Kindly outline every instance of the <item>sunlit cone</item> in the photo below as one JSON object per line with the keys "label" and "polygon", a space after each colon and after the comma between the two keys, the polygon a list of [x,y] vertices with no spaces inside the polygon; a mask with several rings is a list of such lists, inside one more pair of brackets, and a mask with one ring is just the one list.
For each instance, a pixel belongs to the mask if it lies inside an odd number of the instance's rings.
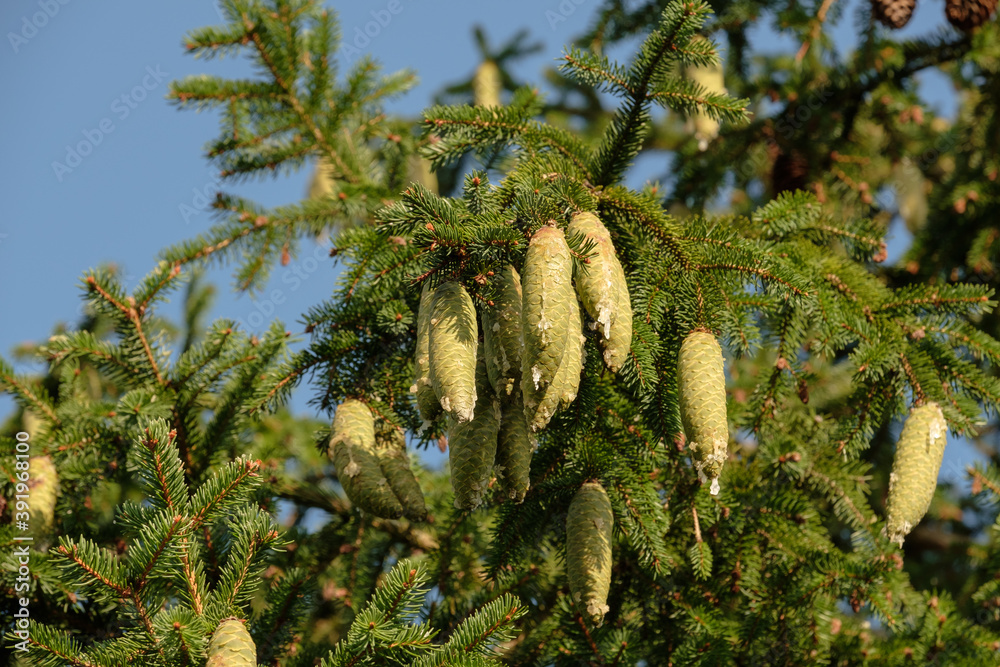
{"label": "sunlit cone", "polygon": [[476,314],[472,299],[465,289],[458,282],[446,282],[436,289],[432,303],[429,339],[429,372],[431,384],[443,410],[458,422],[467,422],[473,418],[476,401],[476,373],[478,338]]}
{"label": "sunlit cone", "polygon": [[573,323],[573,308],[579,309],[572,282],[572,258],[563,232],[556,227],[546,226],[537,231],[530,242],[522,273],[522,330],[524,345],[522,352],[521,385],[526,416],[531,429],[537,431],[547,425],[559,403],[559,391],[549,397],[571,333],[578,336],[579,330]]}
{"label": "sunlit cone", "polygon": [[502,271],[500,277],[500,290],[493,307],[486,310],[483,319],[483,332],[486,361],[490,383],[497,395],[504,401],[511,397],[520,383],[521,371],[521,308],[522,294],[520,276],[513,267],[507,266]]}
{"label": "sunlit cone", "polygon": [[913,408],[904,425],[897,445],[889,482],[886,529],[889,539],[902,546],[904,537],[918,524],[927,511],[933,497],[946,443],[947,423],[937,402],[929,402],[921,406]]}
{"label": "sunlit cone", "polygon": [[332,166],[327,158],[322,156],[317,159],[308,186],[308,199],[323,199],[334,195],[334,184],[332,172]]}
{"label": "sunlit cone", "polygon": [[895,29],[899,29],[905,26],[911,18],[915,8],[916,0],[871,0],[872,12],[874,17],[881,23],[887,27]]}
{"label": "sunlit cone", "polygon": [[579,388],[584,361],[584,344],[586,339],[582,332],[583,324],[582,309],[575,297],[570,305],[569,329],[565,345],[565,350],[555,377],[539,403],[532,426],[534,430],[542,429],[558,410],[568,407],[576,398]]}
{"label": "sunlit cone", "polygon": [[519,386],[514,391],[513,400],[503,402],[496,458],[496,473],[502,494],[518,503],[522,502],[529,488],[530,476],[530,464],[535,444],[526,422]]}
{"label": "sunlit cone", "polygon": [[213,634],[207,650],[208,659],[205,667],[256,667],[256,648],[250,635],[243,623],[235,618],[229,618],[221,622]]}
{"label": "sunlit cone", "polygon": [[905,158],[893,169],[893,176],[899,213],[911,233],[915,233],[922,229],[927,219],[929,208],[927,194],[925,187],[927,181],[918,167],[909,158]]}
{"label": "sunlit cone", "polygon": [[394,426],[386,424],[376,433],[377,455],[382,472],[403,509],[404,516],[413,521],[423,521],[428,516],[423,493],[411,467],[411,462],[406,450],[405,437],[404,432]]}
{"label": "sunlit cone", "polygon": [[416,395],[418,409],[422,418],[427,422],[433,421],[441,412],[441,405],[431,384],[429,356],[430,336],[430,325],[434,290],[425,281],[422,291],[417,316],[417,328],[415,370],[415,381],[409,390]]}
{"label": "sunlit cone", "polygon": [[997,0],[946,0],[945,7],[946,18],[953,26],[962,31],[969,32],[983,25],[993,14],[997,7]]}
{"label": "sunlit cone", "polygon": [[625,275],[612,243],[610,233],[596,215],[588,212],[575,214],[566,232],[583,234],[596,243],[595,252],[585,270],[579,269],[575,272],[576,289],[589,316],[594,320],[605,363],[612,372],[617,372],[627,358],[631,347],[632,331],[632,311]]}
{"label": "sunlit cone", "polygon": [[371,412],[365,403],[349,398],[337,407],[332,428],[332,435],[329,446],[329,454],[336,467],[339,480],[348,498],[361,509],[379,517],[393,519],[400,517],[404,511],[382,471],[376,452],[374,422]]}
{"label": "sunlit cone", "polygon": [[587,482],[577,491],[570,505],[566,521],[566,565],[570,591],[573,601],[589,621],[596,626],[601,626],[605,614],[609,609],[607,602],[610,585],[612,566],[612,542],[613,514],[610,501],[603,487],[597,482]]}
{"label": "sunlit cone", "polygon": [[501,415],[500,403],[489,385],[484,356],[481,350],[476,368],[477,400],[474,419],[460,424],[452,420],[449,435],[449,458],[452,484],[455,496],[454,506],[461,509],[475,509],[482,503],[488,489],[496,454]]}
{"label": "sunlit cone", "polygon": [[721,347],[713,335],[704,331],[693,331],[683,340],[679,354],[677,375],[680,409],[684,429],[695,467],[702,482],[712,480],[712,495],[718,492],[718,477],[728,456],[728,431],[724,363]]}
{"label": "sunlit cone", "polygon": [[500,97],[502,90],[502,78],[500,70],[496,63],[491,60],[487,60],[480,64],[473,77],[473,97],[474,105],[478,107],[497,107],[501,105]]}
{"label": "sunlit cone", "polygon": [[[704,66],[689,66],[684,68],[684,76],[701,87],[705,93],[715,95],[727,93],[724,80],[724,70],[722,62]],[[686,128],[688,132],[693,134],[697,140],[700,151],[705,151],[709,143],[718,136],[720,125],[719,121],[702,112],[698,112],[689,117]],[[704,37],[698,35],[693,39],[705,41]]]}
{"label": "sunlit cone", "polygon": [[51,536],[55,513],[55,506],[60,490],[59,479],[55,465],[49,456],[39,456],[28,459],[29,467],[30,523],[30,527],[35,534],[41,536]]}

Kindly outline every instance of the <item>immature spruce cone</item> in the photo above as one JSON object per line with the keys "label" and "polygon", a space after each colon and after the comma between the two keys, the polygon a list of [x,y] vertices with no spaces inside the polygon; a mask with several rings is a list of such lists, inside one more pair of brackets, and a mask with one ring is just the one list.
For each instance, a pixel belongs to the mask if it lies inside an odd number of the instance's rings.
{"label": "immature spruce cone", "polygon": [[522,502],[529,487],[530,465],[535,443],[528,427],[523,408],[523,402],[519,385],[514,390],[512,400],[502,401],[502,414],[496,454],[496,473],[502,494],[518,503]]}
{"label": "immature spruce cone", "polygon": [[720,345],[712,334],[704,331],[693,331],[684,339],[679,353],[677,375],[681,415],[684,429],[698,475],[702,482],[712,480],[712,494],[718,493],[717,479],[728,456],[728,429],[726,405],[724,362]]}
{"label": "immature spruce cone", "polygon": [[433,302],[434,290],[425,281],[421,294],[417,315],[417,327],[415,369],[415,381],[409,390],[416,395],[419,413],[426,422],[431,422],[441,413],[441,405],[431,384],[430,373],[430,324]]}
{"label": "immature spruce cone", "polygon": [[522,272],[522,329],[524,345],[522,352],[521,385],[525,412],[530,428],[536,431],[546,426],[557,408],[564,386],[556,387],[554,383],[564,356],[573,340],[569,336],[580,336],[579,307],[572,282],[572,258],[563,232],[555,227],[546,226],[537,231],[530,242]]}
{"label": "immature spruce cone", "polygon": [[[692,65],[684,68],[684,76],[702,88],[707,94],[714,95],[725,94],[727,91],[725,86],[723,64],[721,62],[703,66]],[[707,114],[699,111],[692,114],[687,121],[685,129],[694,135],[698,142],[699,151],[705,151],[711,141],[717,137],[720,129],[720,121]],[[695,35],[692,41],[693,45],[696,41],[707,42],[706,38],[700,35]]]}
{"label": "immature spruce cone", "polygon": [[334,192],[334,182],[331,164],[326,157],[322,156],[318,158],[308,185],[308,199],[323,199],[333,196]]}
{"label": "immature spruce cone", "polygon": [[787,192],[798,190],[805,190],[808,183],[809,165],[805,156],[799,151],[793,149],[789,151],[780,151],[773,164],[771,177],[774,196]]}
{"label": "immature spruce cone", "polygon": [[478,107],[499,107],[502,88],[502,76],[499,68],[495,62],[490,59],[481,63],[474,74],[473,83],[473,104]]}
{"label": "immature spruce cone", "polygon": [[449,442],[449,459],[451,471],[451,480],[455,496],[454,506],[461,509],[475,509],[482,503],[487,493],[496,454],[501,415],[500,403],[489,384],[483,350],[480,348],[475,374],[477,399],[474,418],[470,421],[459,423],[450,419]]}
{"label": "immature spruce cone", "polygon": [[587,482],[577,491],[570,505],[566,521],[566,565],[571,597],[592,624],[599,627],[602,623],[604,615],[609,609],[607,604],[612,568],[612,540],[613,514],[610,501],[603,487],[597,482]]}
{"label": "immature spruce cone", "polygon": [[887,27],[895,29],[899,29],[903,27],[908,23],[912,16],[915,8],[916,0],[871,0],[872,12],[874,17],[880,22]]}
{"label": "immature spruce cone", "polygon": [[48,455],[29,458],[29,484],[31,528],[38,536],[51,536],[54,519],[56,502],[60,491],[58,473],[52,460]]}
{"label": "immature spruce cone", "polygon": [[256,648],[250,635],[243,623],[233,617],[222,621],[213,634],[208,647],[208,660],[205,667],[256,667]]}
{"label": "immature spruce cone", "polygon": [[424,497],[418,482],[412,470],[410,460],[407,454],[404,433],[393,425],[386,424],[376,433],[377,455],[381,469],[391,489],[403,508],[404,516],[413,521],[422,521],[426,519],[427,512]]}
{"label": "immature spruce cone", "polygon": [[631,347],[632,331],[632,310],[625,275],[614,248],[610,234],[598,217],[594,213],[585,212],[574,215],[566,232],[583,234],[590,240],[596,243],[595,253],[584,270],[575,271],[576,288],[585,309],[595,323],[605,363],[611,371],[617,372],[627,358]]}
{"label": "immature spruce cone", "polygon": [[887,524],[886,529],[889,539],[902,546],[904,537],[920,522],[927,510],[933,497],[946,443],[947,424],[937,402],[929,402],[921,406],[914,408],[905,422],[897,446],[890,477],[887,505]]}
{"label": "immature spruce cone", "polygon": [[443,410],[460,423],[473,419],[476,400],[476,375],[478,332],[475,308],[468,292],[458,282],[446,282],[436,289],[432,303],[429,340],[429,373],[431,384]]}
{"label": "immature spruce cone", "polygon": [[404,512],[382,470],[376,452],[374,422],[371,412],[366,404],[358,400],[348,399],[341,403],[336,410],[332,428],[332,435],[329,445],[329,454],[336,467],[339,481],[349,499],[360,508],[376,516],[389,519],[399,518]]}
{"label": "immature spruce cone", "polygon": [[962,31],[969,32],[980,26],[988,20],[997,8],[997,0],[946,0],[945,11],[947,19],[953,26]]}
{"label": "immature spruce cone", "polygon": [[517,271],[510,265],[502,270],[500,277],[500,290],[493,307],[485,311],[483,317],[483,332],[486,362],[490,383],[501,401],[507,401],[519,386],[521,374],[521,348],[523,344],[521,333],[521,311],[522,293],[520,277]]}

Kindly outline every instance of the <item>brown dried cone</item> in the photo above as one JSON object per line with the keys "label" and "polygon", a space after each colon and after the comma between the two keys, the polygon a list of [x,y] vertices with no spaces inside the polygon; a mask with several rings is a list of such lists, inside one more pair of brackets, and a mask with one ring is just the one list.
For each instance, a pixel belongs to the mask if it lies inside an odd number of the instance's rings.
{"label": "brown dried cone", "polygon": [[489,385],[484,355],[481,349],[476,367],[477,399],[474,417],[471,421],[460,423],[450,419],[449,446],[449,458],[455,507],[462,509],[475,509],[482,503],[489,486],[493,465],[496,455],[501,416],[500,403]]}
{"label": "brown dried cone", "polygon": [[336,466],[339,480],[348,498],[361,509],[381,518],[396,519],[403,515],[403,510],[381,468],[376,452],[374,422],[371,412],[364,402],[348,398],[338,406],[334,418],[328,453]]}
{"label": "brown dried cone", "polygon": [[521,333],[521,309],[522,293],[520,275],[513,267],[507,266],[502,271],[500,277],[500,290],[492,308],[486,310],[483,315],[483,333],[486,363],[490,384],[502,401],[506,401],[514,394],[520,383],[522,338]]}
{"label": "brown dried cone", "polygon": [[213,634],[208,647],[208,659],[205,667],[256,667],[256,647],[248,631],[242,622],[234,618],[230,618],[222,621]]}
{"label": "brown dried cone", "polygon": [[430,375],[429,349],[430,345],[430,324],[434,290],[425,281],[421,294],[417,315],[416,352],[415,363],[415,380],[409,391],[416,395],[419,413],[425,422],[425,426],[436,418],[441,412],[441,405],[431,384]]}
{"label": "brown dried cone", "polygon": [[809,164],[805,156],[797,150],[793,149],[789,151],[780,151],[775,159],[772,169],[772,185],[775,197],[784,192],[806,189],[808,182]]}
{"label": "brown dried cone", "polygon": [[566,565],[570,591],[573,600],[585,617],[596,627],[602,625],[604,615],[609,609],[607,602],[610,585],[612,565],[612,539],[613,515],[610,501],[602,486],[595,482],[587,482],[577,491],[570,505],[566,522]]}
{"label": "brown dried cone", "polygon": [[432,387],[442,409],[457,422],[466,422],[473,419],[476,401],[476,373],[478,338],[478,330],[475,310],[471,297],[458,282],[447,282],[436,288],[432,302],[429,338],[429,375]]}
{"label": "brown dried cone", "polygon": [[997,0],[946,0],[945,9],[946,17],[950,24],[963,32],[970,32],[985,23],[993,14],[997,6]]}
{"label": "brown dried cone", "polygon": [[518,503],[522,502],[528,490],[530,482],[530,464],[535,446],[535,440],[529,430],[525,416],[519,387],[516,387],[512,400],[502,401],[502,413],[496,455],[496,473],[502,494]]}
{"label": "brown dried cone", "polygon": [[718,477],[728,456],[728,426],[727,419],[724,362],[720,345],[711,333],[696,330],[689,333],[682,343],[679,355],[677,376],[681,417],[688,444],[699,478],[703,483],[711,479],[713,496],[719,492]]}
{"label": "brown dried cone", "polygon": [[632,335],[632,311],[625,275],[613,245],[610,234],[598,217],[591,212],[575,213],[566,232],[582,234],[596,243],[595,253],[584,270],[575,270],[575,280],[577,292],[586,311],[595,322],[595,328],[599,334],[599,343],[603,351],[604,362],[611,371],[617,372],[626,360],[630,351]]}
{"label": "brown dried cone", "polygon": [[487,60],[480,64],[473,77],[473,102],[476,107],[497,107],[501,105],[500,98],[502,87],[502,76],[499,68],[496,63],[491,60]]}
{"label": "brown dried cone", "polygon": [[569,344],[575,341],[570,336],[580,336],[579,307],[572,283],[572,258],[563,232],[556,227],[546,226],[537,231],[530,242],[522,273],[522,332],[524,344],[522,351],[521,384],[525,413],[530,428],[535,432],[546,426],[557,408],[564,387],[557,387],[555,381],[561,367],[564,354],[569,352]]}
{"label": "brown dried cone", "polygon": [[45,537],[52,536],[56,502],[60,491],[59,480],[56,468],[51,458],[47,455],[29,458],[29,475],[30,527],[36,536]]}
{"label": "brown dried cone", "polygon": [[878,21],[887,27],[895,29],[899,29],[905,26],[911,18],[915,8],[916,0],[871,0],[872,14]]}
{"label": "brown dried cone", "polygon": [[898,442],[889,481],[886,531],[889,539],[902,546],[904,537],[917,525],[926,513],[934,494],[946,444],[947,424],[940,407],[936,402],[929,402],[921,406],[913,408],[905,423]]}
{"label": "brown dried cone", "polygon": [[390,424],[383,424],[376,433],[377,455],[382,472],[403,509],[404,516],[412,521],[422,521],[426,519],[427,513],[424,497],[419,484],[411,468],[411,462],[406,450],[405,436],[402,430]]}

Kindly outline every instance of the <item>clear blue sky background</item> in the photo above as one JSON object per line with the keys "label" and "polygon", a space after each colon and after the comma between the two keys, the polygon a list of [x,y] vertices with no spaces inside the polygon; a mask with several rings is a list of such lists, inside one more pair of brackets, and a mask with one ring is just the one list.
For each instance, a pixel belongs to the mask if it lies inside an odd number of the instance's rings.
{"label": "clear blue sky background", "polygon": [[[202,155],[203,145],[217,134],[217,119],[213,113],[180,112],[163,100],[169,80],[203,72],[233,76],[245,76],[249,68],[241,60],[200,61],[184,54],[180,39],[188,30],[222,20],[213,0],[178,0],[170,3],[64,0],[42,0],[56,15],[44,18],[39,0],[7,0],[0,9],[0,81],[4,93],[0,98],[0,314],[0,352],[6,356],[17,343],[45,338],[56,321],[75,322],[81,311],[79,278],[86,269],[111,261],[123,267],[129,289],[152,267],[158,250],[208,229],[211,215],[204,211],[185,219],[180,206],[199,207],[199,192],[212,196],[218,188],[214,173]],[[574,9],[563,21],[552,25],[545,12],[559,12],[560,0],[508,0],[504,2],[399,0],[403,8],[365,49],[391,71],[409,66],[420,76],[420,86],[390,106],[391,111],[416,116],[443,85],[469,76],[479,61],[470,32],[474,23],[484,25],[494,46],[526,27],[545,47],[543,51],[513,67],[522,81],[541,81],[541,71],[559,57],[563,45],[587,27],[598,0],[563,1]],[[300,313],[329,295],[337,271],[326,262],[295,290],[284,285],[285,301],[272,313],[294,332],[301,332]],[[302,197],[308,175],[304,171],[293,177],[224,187],[272,206]],[[213,316],[248,320],[259,304],[232,292],[229,271],[215,268],[208,277],[220,287]],[[350,40],[389,0],[328,3],[339,12],[343,34]],[[942,2],[922,3],[904,35],[927,34],[943,25]],[[861,0],[848,0],[834,33],[838,49],[848,50],[857,42],[855,22]],[[923,74],[920,89],[932,107],[948,114],[954,111],[942,76]],[[66,163],[67,148],[87,139],[86,132],[97,145],[71,172],[56,174],[52,162]],[[797,43],[776,36],[766,23],[754,29],[753,42],[764,50],[795,51]],[[953,478],[972,454],[969,446],[953,445],[943,474]],[[310,387],[300,387],[291,405],[296,412],[309,412]],[[894,224],[891,258],[897,257],[907,241]],[[658,165],[642,165],[629,180],[641,184],[646,166],[658,173]],[[10,412],[10,398],[0,396],[0,415]],[[283,270],[278,267],[271,282],[278,287]],[[174,303],[163,311],[168,317],[179,312]],[[42,25],[33,31],[25,23]]]}

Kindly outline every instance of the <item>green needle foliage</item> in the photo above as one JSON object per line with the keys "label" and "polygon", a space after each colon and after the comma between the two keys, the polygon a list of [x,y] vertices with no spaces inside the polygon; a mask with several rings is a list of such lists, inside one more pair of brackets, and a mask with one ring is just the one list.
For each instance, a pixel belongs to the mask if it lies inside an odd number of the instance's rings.
{"label": "green needle foliage", "polygon": [[[601,2],[590,27],[548,74],[548,93],[514,79],[508,65],[536,49],[521,32],[497,51],[476,31],[482,57],[498,66],[505,105],[470,107],[471,81],[452,84],[418,120],[385,114],[383,104],[412,85],[413,74],[382,75],[369,58],[342,72],[334,55],[341,41],[335,15],[312,0],[225,0],[225,25],[192,31],[183,43],[196,56],[244,55],[254,67],[250,78],[192,77],[173,83],[169,97],[181,108],[216,109],[221,129],[206,151],[224,181],[236,182],[314,166],[326,184],[305,200],[273,208],[220,192],[213,228],[170,249],[130,295],[109,268],[84,277],[85,317],[21,353],[46,365],[44,373],[24,374],[0,360],[0,385],[19,406],[0,432],[6,451],[27,431],[40,474],[53,462],[59,478],[34,496],[55,502],[52,533],[33,542],[29,582],[17,588],[17,504],[0,506],[5,620],[13,617],[17,595],[29,597],[32,620],[26,652],[4,649],[27,665],[200,665],[221,620],[245,620],[260,665],[614,665],[996,665],[1000,642],[999,450],[996,445],[1000,319],[996,315],[999,113],[998,25],[905,41],[869,25],[850,54],[834,51],[829,30],[845,17],[841,4],[765,0]],[[583,211],[601,218],[624,270],[632,313],[633,339],[618,373],[605,368],[598,331],[585,325],[585,357],[576,398],[537,433],[527,489],[512,500],[495,467],[480,508],[457,509],[448,470],[432,472],[410,457],[427,508],[412,520],[380,518],[352,504],[327,453],[334,409],[350,398],[372,413],[376,432],[447,452],[450,425],[444,412],[425,424],[413,394],[420,291],[455,282],[470,295],[478,324],[495,321],[506,270],[522,272],[530,239],[543,226],[565,227]],[[972,493],[939,482],[929,512],[899,547],[886,536],[885,498],[899,424],[912,406],[939,403],[953,441],[968,437],[992,459],[968,470]],[[197,276],[208,261],[231,262],[238,290],[260,290],[300,249],[329,236],[339,275],[330,297],[301,316],[308,339],[300,347],[278,322],[254,336],[225,321],[202,325],[213,293]],[[725,351],[729,451],[715,495],[698,477],[681,421],[677,366],[681,343],[692,331],[711,332]],[[599,627],[570,591],[567,512],[582,486],[596,483],[607,493],[612,517],[607,610]],[[922,108],[913,77],[929,67],[945,72],[963,93],[954,122]],[[762,16],[802,44],[797,54],[760,53],[751,46],[748,30]],[[886,231],[897,210],[915,238],[901,266],[887,267]],[[630,188],[637,159],[664,154],[663,182]],[[599,248],[579,234],[567,234],[575,275],[585,273]],[[281,406],[307,383],[320,419],[293,416]],[[691,69],[722,64],[728,94],[691,78]],[[171,291],[185,300],[180,327],[154,315]],[[19,470],[10,456],[0,460],[5,498],[18,494]],[[695,137],[684,123],[695,115],[720,122],[718,137]],[[626,63],[607,55],[623,43],[635,47]],[[435,167],[439,188],[422,178],[421,160]]]}

